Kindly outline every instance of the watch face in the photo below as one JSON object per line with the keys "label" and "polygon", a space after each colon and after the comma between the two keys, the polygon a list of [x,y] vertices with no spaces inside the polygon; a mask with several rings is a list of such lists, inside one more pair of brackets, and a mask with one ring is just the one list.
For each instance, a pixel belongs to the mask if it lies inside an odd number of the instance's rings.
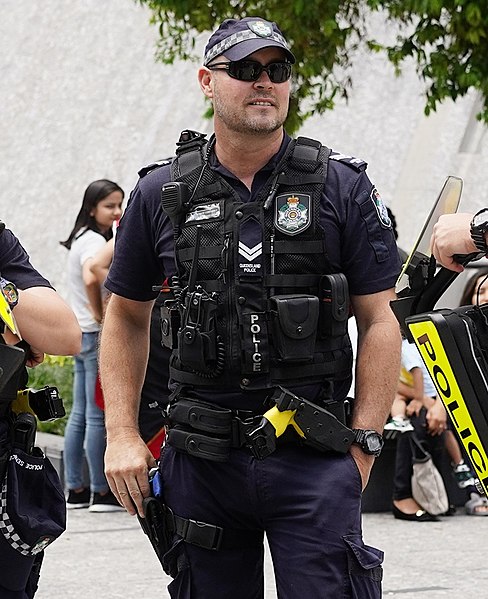
{"label": "watch face", "polygon": [[474,227],[482,227],[487,225],[488,223],[488,210],[487,210],[475,215],[472,222]]}
{"label": "watch face", "polygon": [[373,452],[373,453],[381,450],[383,446],[383,441],[380,435],[369,435],[366,439],[367,446],[369,451]]}

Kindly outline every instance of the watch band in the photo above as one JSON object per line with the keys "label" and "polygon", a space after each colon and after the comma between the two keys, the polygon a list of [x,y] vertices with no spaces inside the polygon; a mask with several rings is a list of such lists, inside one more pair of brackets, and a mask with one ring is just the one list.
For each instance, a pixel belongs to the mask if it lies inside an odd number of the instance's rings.
{"label": "watch band", "polygon": [[[488,230],[488,209],[484,208],[476,213],[473,218],[470,225],[470,233],[472,240],[476,247],[479,251],[484,253],[488,253],[488,246],[485,239],[485,234]],[[484,213],[486,214],[486,220],[479,224],[475,223],[476,218]]]}

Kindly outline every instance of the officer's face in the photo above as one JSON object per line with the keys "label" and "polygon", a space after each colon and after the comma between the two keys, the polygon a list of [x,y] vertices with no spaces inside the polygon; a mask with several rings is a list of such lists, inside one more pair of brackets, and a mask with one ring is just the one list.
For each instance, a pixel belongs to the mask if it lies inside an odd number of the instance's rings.
{"label": "officer's face", "polygon": [[123,198],[122,193],[118,191],[114,191],[100,201],[92,211],[90,214],[95,220],[99,229],[103,232],[107,231],[113,224],[117,220],[122,216],[122,204]]}
{"label": "officer's face", "polygon": [[[239,133],[270,133],[280,128],[285,121],[288,111],[291,85],[290,80],[280,83],[273,83],[270,79],[267,72],[263,71],[257,81],[246,82],[235,79],[229,76],[225,70],[210,71],[209,96],[213,101],[216,131],[220,123],[232,131]],[[278,48],[265,48],[248,56],[245,60],[253,60],[265,65],[272,62],[285,60],[285,53]],[[228,60],[222,56],[214,62],[224,62]]]}

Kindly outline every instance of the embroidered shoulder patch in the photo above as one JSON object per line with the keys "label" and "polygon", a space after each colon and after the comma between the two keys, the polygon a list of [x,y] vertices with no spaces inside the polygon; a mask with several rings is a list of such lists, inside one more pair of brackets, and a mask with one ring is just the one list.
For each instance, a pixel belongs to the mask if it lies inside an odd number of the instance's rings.
{"label": "embroidered shoulder patch", "polygon": [[387,210],[386,206],[383,202],[379,193],[375,187],[373,187],[370,197],[374,205],[380,222],[383,227],[392,229],[392,223]]}

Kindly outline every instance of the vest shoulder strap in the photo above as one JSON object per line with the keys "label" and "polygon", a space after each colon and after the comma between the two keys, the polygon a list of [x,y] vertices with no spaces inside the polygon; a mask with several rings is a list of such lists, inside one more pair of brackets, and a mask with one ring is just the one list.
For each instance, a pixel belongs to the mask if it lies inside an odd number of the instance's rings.
{"label": "vest shoulder strap", "polygon": [[206,138],[206,134],[201,133],[191,130],[185,130],[181,132],[179,140],[177,143],[176,157],[173,162],[172,173],[174,179],[185,176],[196,169],[203,166],[208,142]]}

